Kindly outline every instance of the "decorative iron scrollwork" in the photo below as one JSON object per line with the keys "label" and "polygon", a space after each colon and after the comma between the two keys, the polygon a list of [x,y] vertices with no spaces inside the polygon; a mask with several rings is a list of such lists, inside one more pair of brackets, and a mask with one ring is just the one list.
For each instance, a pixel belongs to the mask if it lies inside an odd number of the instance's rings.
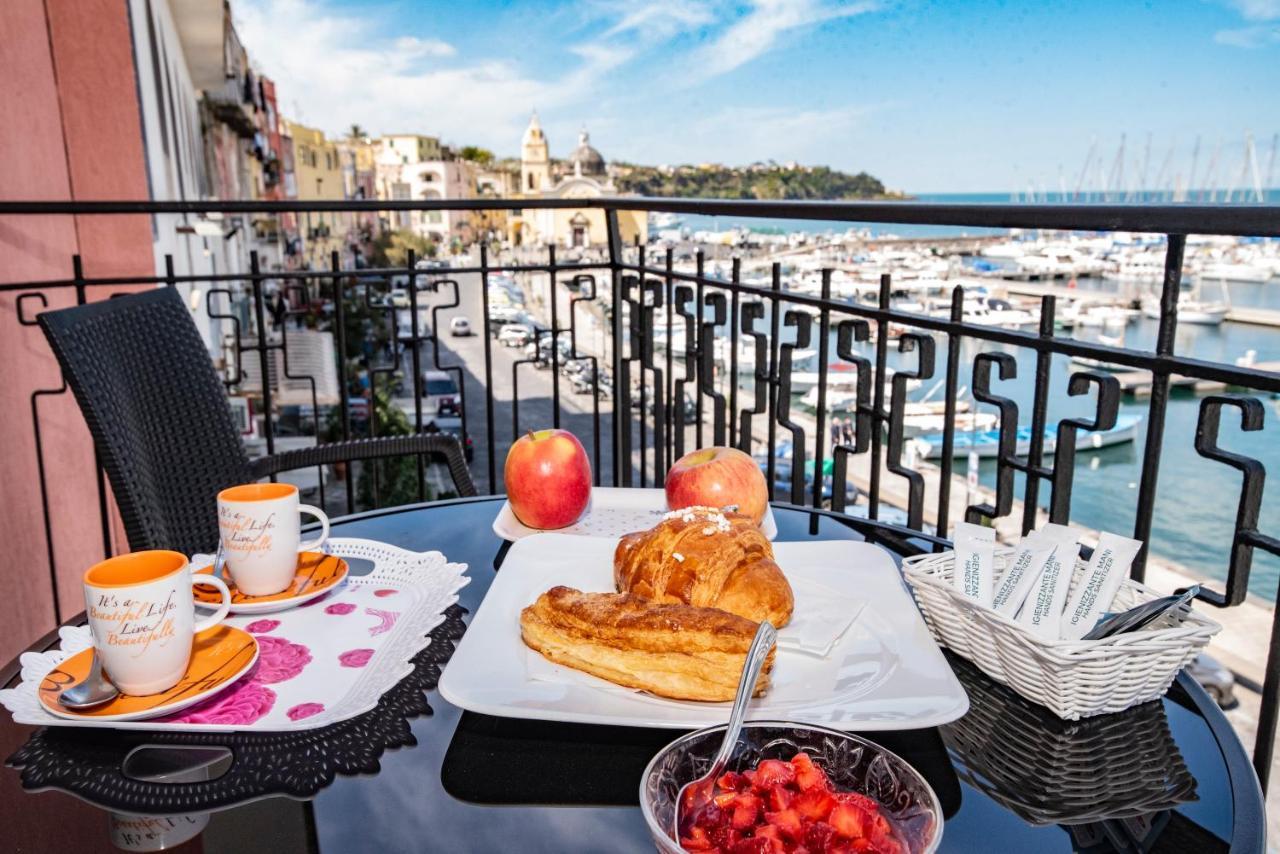
{"label": "decorative iron scrollwork", "polygon": [[[784,313],[783,324],[796,330],[794,342],[781,345],[778,386],[777,423],[790,432],[792,444],[790,501],[795,504],[804,505],[804,471],[806,463],[804,428],[791,420],[791,375],[793,368],[793,354],[796,349],[808,347],[811,339],[812,317],[806,313],[790,310]],[[815,470],[815,479],[820,482],[822,474]]]}
{"label": "decorative iron scrollwork", "polygon": [[1085,394],[1091,385],[1098,387],[1094,419],[1063,419],[1058,424],[1051,483],[1050,522],[1066,524],[1069,519],[1077,440],[1080,431],[1099,431],[1112,429],[1116,423],[1121,393],[1118,380],[1114,376],[1093,372],[1076,372],[1069,378],[1067,395],[1076,396]]}
{"label": "decorative iron scrollwork", "polygon": [[1280,539],[1259,533],[1258,523],[1265,483],[1265,467],[1259,460],[1220,448],[1219,432],[1223,407],[1240,409],[1242,431],[1251,432],[1262,430],[1264,423],[1264,406],[1255,398],[1242,395],[1224,394],[1207,396],[1201,400],[1194,445],[1199,455],[1239,470],[1243,476],[1231,549],[1225,595],[1202,587],[1198,597],[1219,607],[1234,606],[1243,602],[1246,598],[1254,548],[1260,548],[1280,557]]}
{"label": "decorative iron scrollwork", "polygon": [[854,342],[867,342],[870,338],[870,324],[864,319],[847,319],[837,323],[837,354],[840,359],[856,367],[856,388],[853,412],[854,426],[854,444],[850,446],[841,440],[833,446],[833,479],[832,510],[843,512],[846,505],[846,492],[848,456],[864,453],[869,449],[872,426],[871,389],[872,362],[854,349]]}
{"label": "decorative iron scrollwork", "polygon": [[712,317],[708,320],[704,320],[701,327],[699,385],[700,395],[710,398],[713,402],[712,412],[713,420],[713,445],[724,445],[726,440],[726,400],[724,395],[714,387],[714,344],[716,327],[725,325],[727,304],[724,293],[714,292],[705,295],[703,304],[712,309]]}
{"label": "decorative iron scrollwork", "polygon": [[901,464],[904,443],[903,428],[903,419],[907,393],[907,384],[912,379],[928,379],[933,376],[935,368],[935,342],[931,336],[915,333],[905,333],[899,340],[899,353],[918,351],[917,367],[914,371],[899,367],[891,379],[892,393],[890,407],[886,466],[889,471],[905,478],[908,482],[908,526],[922,531],[923,517],[924,481],[922,474]]}
{"label": "decorative iron scrollwork", "polygon": [[1017,364],[1013,356],[1007,353],[996,353],[984,352],[975,356],[973,378],[973,396],[978,401],[994,405],[999,409],[1000,420],[998,446],[996,500],[994,506],[988,503],[972,505],[966,509],[966,521],[976,523],[982,518],[994,519],[1008,514],[1012,508],[1018,427],[1018,407],[1015,401],[992,393],[990,387],[992,366],[997,369],[999,379],[1008,380],[1016,377]]}
{"label": "decorative iron scrollwork", "polygon": [[752,339],[754,364],[753,377],[753,403],[751,407],[744,407],[738,413],[737,448],[750,454],[752,438],[751,427],[753,416],[763,414],[767,411],[769,384],[768,361],[768,335],[755,329],[755,323],[765,317],[765,307],[762,301],[749,301],[740,306],[740,332]]}

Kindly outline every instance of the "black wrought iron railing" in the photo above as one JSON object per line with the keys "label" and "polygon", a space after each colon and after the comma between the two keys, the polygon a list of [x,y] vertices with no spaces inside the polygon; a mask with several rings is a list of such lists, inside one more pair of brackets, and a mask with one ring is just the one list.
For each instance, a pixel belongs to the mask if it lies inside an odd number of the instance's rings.
{"label": "black wrought iron railing", "polygon": [[[69,278],[0,284],[20,324],[31,325],[54,291],[69,290],[77,303],[97,299],[123,286],[149,285],[200,288],[207,314],[225,326],[228,388],[260,401],[266,452],[273,453],[285,415],[279,391],[286,382],[303,384],[311,433],[325,432],[323,378],[290,362],[304,329],[331,333],[337,387],[326,425],[342,439],[381,434],[379,395],[399,403],[411,430],[454,429],[476,448],[473,474],[481,491],[501,492],[500,463],[509,442],[529,427],[568,426],[584,440],[599,484],[653,486],[681,453],[705,444],[728,444],[758,454],[776,498],[841,514],[869,535],[912,548],[939,548],[955,518],[1007,520],[1024,532],[1040,520],[1070,521],[1080,437],[1115,428],[1124,389],[1114,371],[1075,369],[1055,388],[1053,358],[1062,356],[1140,371],[1147,398],[1132,527],[1135,539],[1152,541],[1172,388],[1195,380],[1215,387],[1199,399],[1194,452],[1241,473],[1238,494],[1195,498],[1236,505],[1232,538],[1220,548],[1226,586],[1199,593],[1205,603],[1225,609],[1245,602],[1255,550],[1280,556],[1280,531],[1262,529],[1264,462],[1220,444],[1223,413],[1232,413],[1246,433],[1264,429],[1264,397],[1280,395],[1280,373],[1253,365],[1203,360],[1177,352],[1178,307],[1188,235],[1280,236],[1280,208],[1260,206],[1047,206],[786,202],[606,198],[602,199],[405,202],[0,202],[0,217],[249,214],[431,210],[595,209],[604,211],[608,240],[602,253],[566,259],[552,247],[495,250],[479,244],[447,268],[421,267],[412,253],[398,266],[356,267],[335,251],[325,269],[265,270],[254,254],[238,272],[192,276],[168,272],[160,276],[90,277],[83,274],[97,259],[68,259]],[[1164,270],[1156,289],[1159,308],[1154,350],[1141,350],[1059,335],[1057,296],[1042,295],[1034,332],[966,320],[964,288],[953,289],[944,315],[895,308],[893,270],[881,276],[870,303],[833,294],[833,271],[820,269],[816,291],[801,291],[781,262],[768,263],[762,281],[747,280],[744,257],[699,249],[683,262],[674,250],[624,244],[618,212],[633,211],[994,228],[1144,232],[1163,236]],[[993,489],[962,503],[953,484],[957,416],[963,414],[962,374],[971,375],[973,407],[984,404],[999,412]],[[941,384],[941,435],[936,467],[925,471],[913,461],[904,422],[911,388],[928,380]],[[1280,706],[1280,623],[1272,622],[1254,764],[1266,785]],[[1030,415],[1000,387],[1020,370],[1014,352],[1031,354]],[[800,414],[793,393],[802,352],[813,348],[813,408]],[[835,371],[854,377],[839,409],[850,421],[828,437],[834,406],[827,386]],[[510,303],[535,302],[528,329],[498,330],[517,313],[496,303],[505,276]],[[1091,395],[1091,412],[1050,423],[1050,401]],[[445,337],[447,319],[462,313],[479,329],[474,343]],[[429,461],[417,460],[412,501],[430,498]],[[29,402],[40,454],[41,399],[66,389],[33,389]],[[443,405],[431,382],[442,375],[452,379],[454,404]],[[38,460],[48,540],[52,542],[43,460]],[[350,475],[339,506],[358,508]],[[866,470],[859,490],[847,488],[854,467]],[[373,471],[372,501],[388,498]],[[1132,567],[1135,579],[1145,578],[1146,553]],[[99,478],[106,548],[106,491]],[[320,491],[335,483],[321,471]]]}

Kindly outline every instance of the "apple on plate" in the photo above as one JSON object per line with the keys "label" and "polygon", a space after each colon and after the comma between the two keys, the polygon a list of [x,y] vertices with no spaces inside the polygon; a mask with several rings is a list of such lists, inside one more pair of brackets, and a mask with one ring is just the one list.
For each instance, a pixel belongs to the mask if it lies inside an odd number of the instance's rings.
{"label": "apple on plate", "polygon": [[529,528],[544,529],[563,528],[578,521],[590,501],[592,477],[590,463],[582,445],[572,433],[561,429],[530,431],[510,447],[504,466],[504,476],[509,504],[518,520]]}
{"label": "apple on plate", "polygon": [[768,492],[765,479],[758,465],[748,454],[731,447],[714,446],[690,452],[675,462],[666,476],[665,487],[668,508],[672,510],[699,505],[719,508],[737,504],[737,511],[752,518],[758,526],[763,520],[768,503]]}

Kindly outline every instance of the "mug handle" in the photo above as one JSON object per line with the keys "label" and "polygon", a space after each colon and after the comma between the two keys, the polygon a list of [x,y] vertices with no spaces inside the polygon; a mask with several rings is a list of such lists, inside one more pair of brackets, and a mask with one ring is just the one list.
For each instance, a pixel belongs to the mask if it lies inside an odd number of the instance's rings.
{"label": "mug handle", "polygon": [[193,627],[193,633],[198,634],[218,624],[228,615],[231,602],[231,594],[225,582],[214,574],[200,574],[191,576],[191,583],[193,587],[197,585],[212,585],[219,589],[222,595],[222,603],[214,614],[203,620],[196,622]]}
{"label": "mug handle", "polygon": [[302,504],[299,508],[300,513],[315,516],[323,526],[320,536],[311,542],[300,543],[298,553],[320,550],[329,537],[330,527],[330,522],[324,511],[315,506]]}

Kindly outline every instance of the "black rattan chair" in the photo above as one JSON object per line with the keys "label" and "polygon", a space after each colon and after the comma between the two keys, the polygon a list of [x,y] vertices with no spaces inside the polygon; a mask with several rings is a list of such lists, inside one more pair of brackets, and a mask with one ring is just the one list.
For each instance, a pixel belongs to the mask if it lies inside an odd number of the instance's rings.
{"label": "black rattan chair", "polygon": [[167,287],[42,314],[37,317],[90,429],[120,510],[131,549],[172,548],[188,554],[211,551],[217,544],[216,493],[227,486],[250,482],[285,471],[339,462],[415,454],[443,456],[460,496],[476,495],[457,437],[443,433],[338,442],[252,460],[246,454],[222,384],[184,302],[176,290]]}

